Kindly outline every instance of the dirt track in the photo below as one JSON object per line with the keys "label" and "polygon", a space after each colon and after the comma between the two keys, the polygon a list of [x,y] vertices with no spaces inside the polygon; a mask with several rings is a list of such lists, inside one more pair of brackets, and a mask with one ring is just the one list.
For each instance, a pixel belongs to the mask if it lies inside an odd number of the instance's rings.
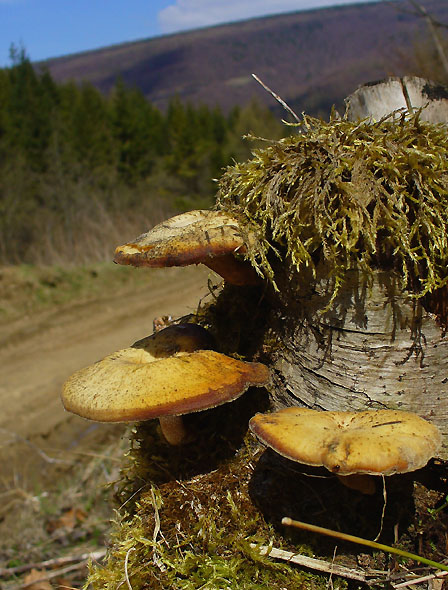
{"label": "dirt track", "polygon": [[[207,292],[207,268],[187,268],[149,271],[148,286],[135,291],[125,292],[96,301],[45,312],[33,318],[24,318],[6,328],[9,332],[6,346],[0,347],[0,398],[1,402],[0,421],[0,475],[6,476],[11,464],[20,471],[31,464],[38,469],[40,449],[49,455],[54,456],[74,447],[87,436],[101,436],[102,429],[112,429],[111,425],[99,426],[65,412],[60,401],[61,386],[65,379],[76,370],[91,363],[152,333],[152,319],[165,313],[178,317],[194,311],[199,301]],[[16,461],[16,449],[26,460]]]}

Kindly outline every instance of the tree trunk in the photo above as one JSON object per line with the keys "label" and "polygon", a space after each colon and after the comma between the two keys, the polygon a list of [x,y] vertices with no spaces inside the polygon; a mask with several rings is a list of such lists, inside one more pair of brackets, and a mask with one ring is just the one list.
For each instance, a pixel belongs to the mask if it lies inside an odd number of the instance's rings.
{"label": "tree trunk", "polygon": [[349,271],[347,278],[329,311],[323,312],[330,300],[333,290],[333,281],[327,278],[309,282],[305,292],[294,292],[291,286],[281,289],[280,304],[277,308],[283,310],[274,317],[274,329],[279,345],[273,348],[273,384],[271,392],[274,408],[297,405],[326,410],[360,410],[379,408],[400,409],[414,412],[436,424],[443,434],[444,444],[440,457],[448,460],[448,340],[433,314],[426,311],[421,302],[402,290],[400,277],[392,271],[377,271],[368,280],[356,271]]}
{"label": "tree trunk", "polygon": [[448,119],[448,94],[446,88],[436,83],[414,76],[406,76],[402,78],[392,77],[375,84],[368,84],[360,87],[346,99],[348,120],[355,120],[367,118],[377,121],[399,109],[411,111],[422,108],[420,119],[433,123],[446,123]]}

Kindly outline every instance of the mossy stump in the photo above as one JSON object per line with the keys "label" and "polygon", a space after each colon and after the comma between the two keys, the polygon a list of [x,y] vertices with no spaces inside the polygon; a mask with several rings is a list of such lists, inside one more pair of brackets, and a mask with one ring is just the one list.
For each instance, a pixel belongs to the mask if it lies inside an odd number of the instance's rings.
{"label": "mossy stump", "polygon": [[[446,551],[446,529],[441,517],[435,525],[431,516],[444,508],[447,478],[443,461],[434,461],[417,473],[393,476],[387,484],[388,500],[384,506],[384,488],[367,497],[341,486],[331,473],[314,473],[262,448],[250,435],[243,439],[250,416],[260,410],[296,405],[325,410],[401,409],[415,412],[439,426],[445,441],[439,458],[448,459],[447,287],[448,283],[448,136],[444,126],[421,121],[421,111],[374,122],[355,122],[333,116],[328,123],[305,117],[296,134],[256,151],[251,161],[230,167],[220,181],[217,208],[232,217],[246,248],[235,253],[238,260],[253,267],[260,277],[259,285],[241,286],[226,284],[207,309],[201,309],[195,320],[213,332],[221,352],[267,363],[272,373],[268,399],[247,394],[228,408],[233,414],[223,419],[223,407],[210,411],[206,429],[198,428],[201,437],[183,449],[168,450],[152,432],[140,424],[135,435],[127,486],[123,486],[120,502],[129,512],[118,525],[106,567],[93,569],[89,580],[95,589],[113,589],[127,582],[134,590],[157,588],[192,590],[206,588],[316,588],[324,582],[288,565],[269,562],[252,546],[279,545],[294,552],[307,552],[309,537],[291,537],[279,525],[284,514],[326,526],[371,537],[381,529],[387,538],[399,529],[399,543],[414,545],[420,541],[423,554]],[[334,558],[333,548],[316,539],[317,551]],[[356,565],[357,548],[343,552]],[[209,464],[216,449],[216,463]]]}
{"label": "mossy stump", "polygon": [[300,405],[323,410],[363,410],[371,408],[401,409],[415,412],[439,426],[445,440],[441,457],[448,460],[448,401],[446,349],[448,262],[448,138],[445,125],[422,121],[424,112],[418,110],[377,121],[352,121],[334,116],[327,122],[304,117],[296,134],[255,151],[252,160],[229,168],[221,179],[217,206],[237,218],[248,249],[246,258],[267,282],[266,294],[272,310],[266,325],[267,339],[276,341],[263,361],[271,367],[273,376],[270,392],[274,407]]}

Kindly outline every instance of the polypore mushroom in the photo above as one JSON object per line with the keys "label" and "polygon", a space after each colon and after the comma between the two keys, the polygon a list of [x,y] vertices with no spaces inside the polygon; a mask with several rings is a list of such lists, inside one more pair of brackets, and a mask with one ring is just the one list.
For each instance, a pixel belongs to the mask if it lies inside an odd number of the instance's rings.
{"label": "polypore mushroom", "polygon": [[188,265],[202,263],[219,274],[228,282],[237,285],[253,285],[258,283],[259,279],[254,269],[246,261],[236,258],[234,254],[245,254],[246,246],[236,219],[223,212],[203,210],[197,210],[178,215],[165,221],[139,237],[133,242],[125,244],[116,248],[114,261],[120,264],[156,268]]}
{"label": "polypore mushroom", "polygon": [[359,476],[364,475],[389,475],[413,471],[423,467],[441,446],[441,436],[437,427],[413,413],[393,410],[376,410],[357,412],[327,411],[318,411],[305,408],[291,407],[269,414],[258,414],[249,421],[252,432],[263,442],[284,457],[310,466],[323,466],[339,477],[342,483],[366,493],[374,493]]}
{"label": "polypore mushroom", "polygon": [[269,372],[267,367],[259,363],[244,362],[208,349],[210,345],[210,337],[205,329],[193,324],[183,324],[169,327],[137,342],[131,347],[121,350],[86,368],[80,370],[70,377],[63,387],[62,400],[66,409],[85,418],[102,422],[117,422],[140,421],[158,417],[165,438],[172,444],[179,444],[184,441],[186,433],[180,416],[186,414],[215,407],[238,398],[250,385],[263,385],[269,380]]}

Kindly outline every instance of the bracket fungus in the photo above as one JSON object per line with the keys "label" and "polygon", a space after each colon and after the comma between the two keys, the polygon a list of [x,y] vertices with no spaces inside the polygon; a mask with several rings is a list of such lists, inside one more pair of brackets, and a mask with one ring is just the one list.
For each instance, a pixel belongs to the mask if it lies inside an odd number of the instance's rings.
{"label": "bracket fungus", "polygon": [[65,409],[85,418],[101,422],[118,422],[141,421],[159,417],[162,431],[168,442],[174,445],[183,443],[187,435],[182,422],[182,415],[215,407],[238,398],[252,385],[261,386],[269,380],[269,369],[261,363],[244,362],[209,349],[211,342],[208,332],[196,324],[180,324],[168,327],[124,349],[110,355],[98,362],[73,374],[63,386],[62,399]]}
{"label": "bracket fungus", "polygon": [[246,246],[237,220],[224,212],[203,210],[195,210],[171,218],[159,224],[132,242],[120,246],[116,248],[114,261],[120,264],[157,268],[175,266],[183,266],[202,263],[219,274],[229,283],[237,285],[255,285],[260,280],[253,268],[246,262],[235,255],[246,253]]}
{"label": "bracket fungus", "polygon": [[269,414],[258,414],[251,419],[250,428],[259,439],[282,456],[305,465],[316,466],[323,466],[338,476],[343,484],[368,494],[374,492],[374,486],[369,486],[369,480],[357,476],[366,475],[386,476],[414,471],[425,466],[430,458],[434,457],[441,445],[441,435],[437,427],[413,413],[394,410],[372,410],[357,412],[320,411],[296,407],[291,407]]}

